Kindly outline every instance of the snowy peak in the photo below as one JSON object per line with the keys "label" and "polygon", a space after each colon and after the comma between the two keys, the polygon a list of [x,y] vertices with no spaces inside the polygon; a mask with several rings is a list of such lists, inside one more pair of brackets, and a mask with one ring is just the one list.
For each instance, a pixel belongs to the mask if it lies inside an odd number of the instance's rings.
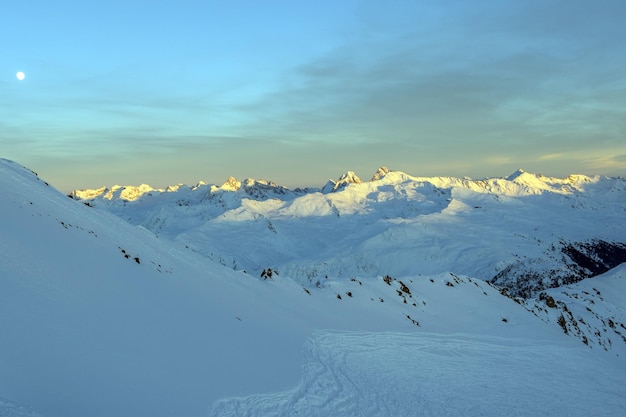
{"label": "snowy peak", "polygon": [[243,189],[246,194],[256,199],[270,198],[276,195],[284,195],[292,193],[290,190],[271,181],[263,180],[246,179],[243,184]]}
{"label": "snowy peak", "polygon": [[112,191],[118,199],[129,201],[133,201],[137,199],[146,194],[148,194],[154,191],[161,192],[165,191],[160,189],[155,189],[150,186],[146,184],[142,184],[138,186],[123,186],[125,187],[117,186],[113,187]]}
{"label": "snowy peak", "polygon": [[519,169],[507,177],[506,178],[507,181],[514,181],[521,176],[527,173],[521,168]]}
{"label": "snowy peak", "polygon": [[592,177],[579,174],[573,174],[563,178],[559,178],[551,177],[540,174],[533,174],[520,169],[505,179],[505,180],[520,187],[527,192],[536,194],[546,192],[561,194],[573,194],[588,191],[593,192],[594,184],[598,184],[604,180],[611,180],[607,177],[597,176]]}
{"label": "snowy peak", "polygon": [[279,185],[271,181],[260,179],[256,179],[248,178],[241,182],[231,176],[221,187],[212,187],[212,192],[214,193],[219,191],[228,192],[242,193],[251,198],[257,200],[262,200],[271,198],[277,195],[281,196],[292,193],[288,188]]}
{"label": "snowy peak", "polygon": [[221,190],[228,191],[238,191],[241,187],[241,182],[239,181],[235,178],[231,176],[221,185],[223,186],[219,187]]}
{"label": "snowy peak", "polygon": [[[104,186],[98,189],[75,190],[70,193],[70,197],[76,200],[88,200],[98,198],[112,200],[135,201],[147,194],[154,192],[160,193],[166,191],[162,189],[156,189],[146,184],[142,184],[139,186],[125,186],[115,185],[110,188]],[[177,186],[168,187],[167,192],[171,192],[178,191],[181,185]]]}
{"label": "snowy peak", "polygon": [[[187,187],[187,186],[181,183],[178,183],[180,184],[168,186],[165,190],[165,192],[172,193],[170,192],[175,192],[183,188]],[[204,182],[200,181],[197,186],[193,187],[196,188],[197,188],[204,184]]]}
{"label": "snowy peak", "polygon": [[389,172],[392,172],[386,167],[382,166],[378,168],[378,169],[372,177],[370,181],[376,181],[380,180],[386,176]]}
{"label": "snowy peak", "polygon": [[329,180],[326,185],[322,189],[322,193],[326,194],[332,192],[336,192],[341,190],[347,186],[351,184],[361,184],[362,180],[352,171],[348,171],[340,177],[337,181]]}
{"label": "snowy peak", "polygon": [[519,169],[507,178],[508,181],[539,191],[565,191],[560,186],[554,187],[554,184],[563,182],[556,179],[547,177],[541,174],[537,174],[529,173],[521,169]]}
{"label": "snowy peak", "polygon": [[344,183],[348,184],[355,183],[357,184],[362,182],[362,180],[352,171],[347,171],[346,173],[341,176],[337,182],[338,183]]}

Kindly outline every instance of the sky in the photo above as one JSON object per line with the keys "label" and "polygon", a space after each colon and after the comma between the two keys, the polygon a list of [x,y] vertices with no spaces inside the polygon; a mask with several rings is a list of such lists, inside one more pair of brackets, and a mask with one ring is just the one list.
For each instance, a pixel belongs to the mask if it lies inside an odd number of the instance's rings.
{"label": "sky", "polygon": [[[28,166],[60,190],[145,183],[161,187],[178,183],[222,183],[227,177],[268,179],[286,186],[319,186],[349,170],[368,180],[380,165],[418,176],[466,176],[474,178],[507,176],[519,168],[555,177],[574,173],[626,176],[626,3],[621,0],[434,0],[320,0],[313,2],[287,0],[121,1],[34,0],[27,2],[4,2],[0,9],[0,156]],[[24,81],[16,78],[17,71],[24,71]]]}

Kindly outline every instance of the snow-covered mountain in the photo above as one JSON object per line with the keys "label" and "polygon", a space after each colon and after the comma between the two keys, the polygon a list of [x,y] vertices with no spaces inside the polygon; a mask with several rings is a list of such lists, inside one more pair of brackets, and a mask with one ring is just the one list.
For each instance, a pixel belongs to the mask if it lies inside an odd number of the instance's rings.
{"label": "snow-covered mountain", "polygon": [[[448,262],[465,250],[469,238],[454,232],[458,226],[492,251],[490,241],[507,235],[512,243],[524,224],[514,217],[543,206],[546,227],[563,215],[562,200],[579,214],[572,220],[593,217],[558,236],[566,243],[599,238],[616,248],[623,217],[623,180],[606,178],[542,179],[543,191],[515,179],[476,181],[447,178],[424,180],[393,171],[367,183],[355,181],[325,195],[319,190],[289,190],[267,181],[228,181],[222,186],[177,186],[162,190],[121,188],[91,192],[91,198],[78,201],[65,197],[26,168],[0,158],[0,415],[15,416],[260,416],[297,415],[320,416],[429,415],[503,416],[512,415],[615,416],[626,406],[620,387],[626,382],[626,343],[619,338],[625,323],[626,270],[622,267],[567,286],[536,291],[535,298],[517,299],[511,291],[461,271],[462,260]],[[419,253],[418,229],[441,245],[437,259]],[[493,228],[510,226],[496,235],[480,235],[490,230],[483,211],[512,217],[497,220]],[[482,249],[487,260],[463,257],[474,268],[492,261]],[[614,236],[599,225],[616,221]],[[487,187],[510,190],[496,196]],[[518,254],[531,245],[517,245]],[[438,265],[429,269],[424,258]],[[543,240],[552,232],[537,233]]]}
{"label": "snow-covered mountain", "polygon": [[195,251],[234,269],[257,275],[271,267],[306,285],[318,285],[326,278],[345,279],[355,276],[407,275],[419,273],[438,274],[450,271],[479,278],[505,287],[516,296],[530,297],[545,289],[576,282],[583,278],[598,275],[626,261],[626,179],[575,175],[564,178],[551,178],[519,170],[508,177],[477,180],[446,177],[428,178],[416,177],[382,167],[366,183],[350,171],[320,189],[292,191],[267,181],[250,179],[240,182],[231,177],[221,186],[202,184],[195,187],[171,187],[167,190],[153,190],[148,186],[76,191],[71,196],[92,206],[103,208],[162,237],[180,242]]}

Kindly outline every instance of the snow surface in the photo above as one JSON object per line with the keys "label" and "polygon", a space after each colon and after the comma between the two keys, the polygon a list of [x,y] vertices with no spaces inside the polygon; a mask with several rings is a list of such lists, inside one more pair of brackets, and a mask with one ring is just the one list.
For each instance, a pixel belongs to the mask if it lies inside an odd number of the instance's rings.
{"label": "snow surface", "polygon": [[277,393],[222,400],[213,409],[213,416],[397,416],[523,416],[615,416],[623,411],[623,369],[611,368],[607,362],[580,347],[550,342],[540,343],[536,340],[474,336],[461,334],[445,335],[422,333],[347,333],[324,332],[315,334],[308,342],[303,377],[295,389]]}
{"label": "snow surface", "polygon": [[[268,182],[246,182],[248,190],[220,191],[206,184],[141,195],[136,201],[108,200],[121,210],[136,203],[136,212],[152,217],[158,211],[170,238],[133,225],[104,210],[67,198],[21,165],[0,158],[0,415],[57,417],[90,416],[313,415],[439,415],[466,415],[619,415],[626,405],[623,389],[626,378],[622,350],[590,348],[554,322],[555,311],[545,315],[536,305],[506,297],[493,285],[452,269],[383,276],[370,271],[343,276],[315,274],[321,284],[308,285],[281,269],[269,279],[219,264],[178,236],[207,221],[222,228],[223,248],[236,248],[254,258],[258,246],[247,246],[252,237],[270,222],[277,231],[296,238],[310,232],[309,240],[269,239],[266,243],[317,254],[344,230],[355,231],[336,247],[338,256],[350,256],[349,245],[369,239],[370,251],[360,252],[385,266],[408,262],[401,256],[385,262],[385,245],[375,246],[370,232],[360,231],[369,219],[379,234],[391,233],[409,239],[401,213],[414,205],[421,214],[438,216],[442,228],[455,218],[446,215],[452,190],[441,192],[438,186],[408,182],[397,197],[392,186],[385,201],[388,184],[354,183],[335,193],[289,191]],[[612,287],[623,289],[623,268],[605,276],[596,314],[607,322],[600,308],[611,309],[617,327],[623,322],[624,297],[605,297]],[[591,227],[620,216],[609,209],[618,205],[586,198],[577,201],[599,207],[598,219],[591,219]],[[383,201],[379,216],[372,207],[374,199]],[[603,179],[579,186],[606,187]],[[256,217],[259,213],[279,213],[277,218]],[[188,221],[171,213],[192,214]],[[171,205],[163,205],[158,196],[169,199]],[[463,206],[451,206],[455,213],[463,212]],[[303,217],[313,222],[288,222]],[[593,322],[581,309],[580,316]],[[343,223],[328,222],[339,217]],[[443,241],[445,228],[438,231]]]}

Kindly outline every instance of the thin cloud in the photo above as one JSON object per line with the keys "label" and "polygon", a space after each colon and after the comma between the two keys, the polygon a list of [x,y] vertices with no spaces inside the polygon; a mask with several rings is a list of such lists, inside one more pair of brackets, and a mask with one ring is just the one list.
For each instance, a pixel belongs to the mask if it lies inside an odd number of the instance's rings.
{"label": "thin cloud", "polygon": [[610,170],[615,172],[619,175],[626,175],[626,154],[619,154],[615,155],[599,156],[588,158],[583,160],[587,168],[596,172],[606,172]]}
{"label": "thin cloud", "polygon": [[555,160],[562,159],[565,157],[565,154],[561,153],[553,153],[549,154],[541,155],[538,159],[542,161],[551,161]]}
{"label": "thin cloud", "polygon": [[[559,10],[532,3],[532,7],[523,7],[523,17],[516,17],[516,30],[508,32],[508,43],[488,39],[488,35],[506,28],[506,19],[500,24],[484,24],[497,16],[481,8],[485,15],[464,17],[455,9],[450,9],[455,18],[463,20],[457,29],[439,22],[440,31],[427,34],[402,28],[380,39],[372,39],[365,35],[327,55],[298,68],[285,77],[286,81],[280,88],[251,105],[242,106],[241,110],[257,118],[250,126],[251,130],[265,130],[271,133],[315,140],[326,137],[338,141],[347,132],[366,141],[400,136],[404,139],[432,139],[458,141],[467,138],[481,141],[480,137],[515,136],[542,145],[546,136],[558,132],[568,137],[582,126],[597,128],[598,113],[603,113],[602,121],[624,126],[624,97],[613,95],[610,105],[605,102],[606,95],[624,82],[624,78],[602,79],[602,75],[612,70],[601,65],[576,66],[590,51],[587,45],[571,45],[579,37],[574,31],[579,20],[571,18],[562,30],[551,32],[541,23],[535,28],[531,18],[533,11],[541,11],[553,17]],[[538,35],[544,36],[548,47],[536,43]],[[460,32],[468,29],[468,21],[473,23],[463,39]],[[614,47],[624,48],[613,41]]]}

